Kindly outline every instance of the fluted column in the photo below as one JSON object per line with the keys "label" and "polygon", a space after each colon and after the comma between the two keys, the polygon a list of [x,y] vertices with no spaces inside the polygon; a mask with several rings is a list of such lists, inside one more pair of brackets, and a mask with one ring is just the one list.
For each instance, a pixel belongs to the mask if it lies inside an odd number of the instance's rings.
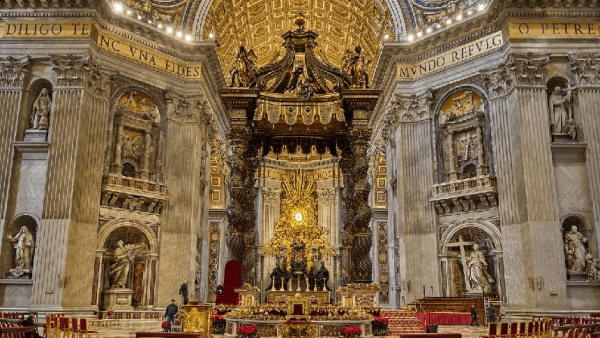
{"label": "fluted column", "polygon": [[[79,137],[84,134],[82,123],[82,111],[84,93],[83,74],[87,56],[71,56],[51,58],[57,78],[53,96],[53,108],[50,122],[47,178],[45,189],[41,224],[37,236],[37,246],[34,261],[35,270],[32,300],[32,306],[38,306],[62,308],[64,285],[58,285],[57,281],[60,276],[64,277],[77,272],[80,267],[73,266],[68,271],[66,267],[71,220],[73,213],[79,144]],[[91,271],[94,263],[95,246],[91,246],[88,265]],[[90,304],[91,292],[86,292],[87,303]],[[88,282],[80,285],[91,285],[91,273]]]}
{"label": "fluted column", "polygon": [[600,120],[597,113],[600,112],[600,76],[598,75],[600,70],[600,55],[588,55],[580,57],[574,54],[570,54],[572,72],[576,75],[576,81],[578,85],[578,96],[579,108],[582,124],[581,128],[584,136],[584,142],[587,143],[586,156],[586,165],[591,201],[596,242],[600,243],[600,147]]}
{"label": "fluted column", "polygon": [[[4,231],[4,226],[7,208],[9,193],[9,185],[13,160],[12,142],[15,140],[20,109],[22,98],[23,80],[28,72],[29,59],[27,57],[21,58],[9,57],[4,60],[0,60],[0,234],[1,238],[5,238]],[[11,244],[3,240],[0,245],[7,243]]]}
{"label": "fluted column", "polygon": [[[526,56],[511,55],[506,63],[483,75],[484,81],[490,96],[490,120],[494,155],[497,166],[498,185],[503,188],[499,193],[499,210],[502,227],[502,243],[506,269],[504,276],[506,284],[506,295],[513,309],[548,308],[566,306],[565,270],[564,265],[562,238],[560,232],[547,230],[560,228],[556,206],[556,198],[550,144],[546,90],[544,84],[547,58],[530,59]],[[542,292],[531,292],[527,278],[537,278],[541,276],[553,289]],[[548,298],[548,291],[559,294]],[[534,252],[544,252],[544,255],[533,255]]]}
{"label": "fluted column", "polygon": [[[389,182],[393,190],[395,185],[394,206],[390,207],[390,224],[396,224],[399,253],[399,260],[396,264],[398,277],[398,285],[402,280],[404,285],[410,285],[412,294],[423,285],[434,286],[435,293],[439,294],[439,276],[438,265],[431,262],[437,262],[437,243],[434,211],[429,201],[430,188],[433,183],[433,157],[431,121],[431,93],[427,92],[418,96],[406,97],[396,94],[397,99],[388,106],[388,120],[393,121],[393,126],[389,133],[391,142],[397,150],[395,162],[396,174],[396,182]],[[403,292],[407,302],[414,300],[407,287]]]}
{"label": "fluted column", "polygon": [[204,101],[198,98],[189,98],[177,93],[169,92],[166,97],[167,105],[167,116],[165,142],[166,163],[165,182],[168,186],[169,192],[169,199],[164,211],[163,225],[161,223],[161,246],[171,250],[161,250],[157,270],[158,282],[156,288],[156,295],[154,304],[160,305],[169,303],[176,289],[175,285],[180,285],[183,280],[191,280],[197,270],[196,253],[208,244],[202,241],[204,227],[202,210],[205,203],[204,198],[204,170],[203,165],[205,156],[203,148],[207,141],[207,136],[203,127],[203,123],[207,117],[205,112]]}

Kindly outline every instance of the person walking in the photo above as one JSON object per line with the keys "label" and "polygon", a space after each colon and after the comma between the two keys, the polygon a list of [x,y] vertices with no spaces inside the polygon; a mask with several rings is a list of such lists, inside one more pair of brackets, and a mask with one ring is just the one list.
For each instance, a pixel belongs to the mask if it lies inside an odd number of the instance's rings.
{"label": "person walking", "polygon": [[174,319],[178,311],[178,307],[175,302],[175,299],[172,299],[170,304],[167,307],[165,311],[165,315],[166,323],[164,330],[164,332],[168,332],[171,331],[172,324],[174,323]]}
{"label": "person walking", "polygon": [[486,310],[487,314],[487,319],[488,323],[494,323],[496,320],[496,311],[490,302]]}
{"label": "person walking", "polygon": [[476,310],[474,306],[474,304],[472,304],[470,310],[470,312],[472,320],[470,324],[472,327],[474,323],[476,327],[477,325],[478,327],[477,318],[477,314]]}
{"label": "person walking", "polygon": [[187,305],[188,303],[188,284],[187,286],[188,281],[186,280],[184,280],[182,285],[180,286],[179,293],[183,298],[183,305]]}

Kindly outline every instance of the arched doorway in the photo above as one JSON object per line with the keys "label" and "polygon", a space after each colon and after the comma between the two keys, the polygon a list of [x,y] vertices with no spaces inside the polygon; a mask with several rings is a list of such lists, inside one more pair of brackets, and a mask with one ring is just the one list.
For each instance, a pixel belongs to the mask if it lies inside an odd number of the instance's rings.
{"label": "arched doorway", "polygon": [[452,297],[477,296],[498,296],[502,300],[504,287],[502,249],[499,230],[494,224],[488,221],[465,221],[448,226],[441,239],[442,250],[440,255],[442,272],[442,295]]}

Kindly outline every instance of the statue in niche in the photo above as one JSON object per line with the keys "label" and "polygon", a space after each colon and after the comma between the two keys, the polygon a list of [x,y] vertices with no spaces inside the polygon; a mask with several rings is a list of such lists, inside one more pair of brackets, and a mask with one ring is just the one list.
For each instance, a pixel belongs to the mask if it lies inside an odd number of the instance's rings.
{"label": "statue in niche", "polygon": [[256,55],[253,50],[247,52],[244,46],[240,46],[235,62],[233,66],[230,71],[231,79],[231,83],[230,87],[249,87],[256,71],[255,67],[256,63]]}
{"label": "statue in niche", "polygon": [[127,285],[127,281],[130,265],[130,263],[144,246],[144,244],[130,244],[124,245],[124,241],[120,240],[117,243],[117,247],[114,252],[115,262],[110,265],[109,276],[109,282],[110,288],[125,288]]}
{"label": "statue in niche", "polygon": [[325,267],[324,262],[321,262],[321,266],[317,273],[316,279],[317,287],[317,291],[322,291],[325,289],[326,291],[330,291],[329,287],[328,287],[327,283],[329,279],[329,272],[327,268]]}
{"label": "statue in niche", "polygon": [[13,245],[15,249],[15,268],[8,271],[15,277],[19,277],[26,273],[31,273],[32,269],[32,260],[35,243],[34,239],[27,226],[22,226],[19,232],[15,237],[8,235],[9,240]]}
{"label": "statue in niche", "polygon": [[32,110],[30,117],[31,128],[33,129],[44,130],[48,129],[49,121],[49,116],[51,108],[52,103],[47,89],[43,88],[40,92],[33,105]]}
{"label": "statue in niche", "polygon": [[578,230],[577,226],[573,225],[571,228],[571,230],[564,235],[564,245],[566,256],[567,270],[570,272],[584,272],[586,265],[586,258],[587,251],[584,245],[587,241],[587,238],[582,235]]}
{"label": "statue in niche", "polygon": [[467,276],[472,290],[482,290],[485,292],[491,292],[490,283],[494,282],[494,280],[489,274],[487,270],[488,266],[484,255],[479,249],[479,244],[473,244],[473,250],[470,254],[470,256],[466,258],[467,266]]}
{"label": "statue in niche", "polygon": [[576,127],[573,121],[573,105],[572,90],[577,87],[571,87],[569,82],[568,86],[563,90],[560,86],[556,86],[549,98],[549,105],[551,124],[551,130],[552,134],[569,134],[572,138]]}
{"label": "statue in niche", "polygon": [[300,88],[298,95],[299,97],[307,100],[308,99],[312,96],[314,89],[313,85],[313,81],[311,77],[307,77],[305,81],[299,80],[298,85]]}
{"label": "statue in niche", "polygon": [[362,49],[360,46],[356,46],[354,52],[347,50],[343,57],[342,62],[342,74],[350,77],[351,88],[369,88],[368,83],[368,75],[367,68],[370,64],[372,60],[365,61],[364,56],[362,53]]}

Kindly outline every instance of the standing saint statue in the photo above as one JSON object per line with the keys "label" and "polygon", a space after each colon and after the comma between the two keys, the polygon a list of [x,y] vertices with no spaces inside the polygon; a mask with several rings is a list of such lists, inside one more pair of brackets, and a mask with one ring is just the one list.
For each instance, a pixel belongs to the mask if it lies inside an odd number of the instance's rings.
{"label": "standing saint statue", "polygon": [[565,125],[566,125],[569,118],[568,114],[567,105],[567,98],[563,93],[561,87],[557,86],[552,93],[549,98],[549,105],[551,124],[551,130],[552,134],[563,134]]}
{"label": "standing saint statue", "polygon": [[494,280],[489,274],[487,270],[488,265],[485,258],[483,254],[479,249],[479,245],[474,243],[473,248],[474,249],[470,254],[470,256],[466,258],[467,266],[467,276],[472,290],[482,290],[485,292],[490,292],[490,283],[494,282]]}
{"label": "standing saint statue", "polygon": [[584,245],[587,241],[587,240],[578,230],[577,226],[573,225],[571,228],[571,230],[564,235],[564,245],[566,256],[567,270],[573,272],[584,272],[586,265],[585,257],[587,253],[586,249]]}
{"label": "standing saint statue", "polygon": [[26,273],[31,273],[32,267],[32,254],[34,249],[35,243],[33,236],[29,231],[26,226],[22,226],[18,234],[13,237],[9,234],[8,236],[9,241],[12,243],[15,249],[15,268],[8,271],[14,276],[19,277]]}
{"label": "standing saint statue", "polygon": [[110,265],[109,276],[109,282],[110,288],[126,288],[130,265],[130,263],[144,246],[144,244],[132,244],[124,245],[123,241],[119,240],[117,243],[117,247],[114,252],[115,262]]}
{"label": "standing saint statue", "polygon": [[31,128],[43,130],[48,129],[50,111],[52,103],[47,89],[43,88],[33,104],[32,111],[30,116]]}

